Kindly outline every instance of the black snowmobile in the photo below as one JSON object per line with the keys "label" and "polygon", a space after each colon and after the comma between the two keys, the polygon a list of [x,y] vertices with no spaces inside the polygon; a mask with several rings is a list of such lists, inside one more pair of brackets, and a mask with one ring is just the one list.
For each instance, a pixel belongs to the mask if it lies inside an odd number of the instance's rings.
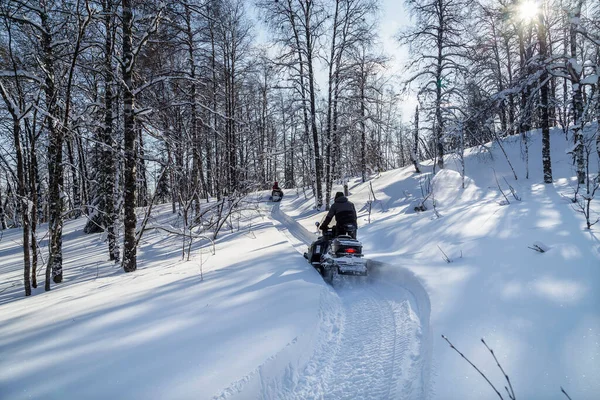
{"label": "black snowmobile", "polygon": [[271,195],[270,200],[274,202],[280,202],[283,196],[283,191],[279,188],[275,189],[273,189]]}
{"label": "black snowmobile", "polygon": [[[331,221],[333,227],[323,231],[321,236],[309,246],[308,250],[303,256],[317,269],[327,283],[331,284],[336,275],[348,275],[363,276],[367,275],[367,260],[363,257],[362,248],[362,243],[356,239],[356,228],[353,224],[344,226],[344,234],[335,236],[335,221]],[[317,229],[320,225],[319,222],[316,223]]]}

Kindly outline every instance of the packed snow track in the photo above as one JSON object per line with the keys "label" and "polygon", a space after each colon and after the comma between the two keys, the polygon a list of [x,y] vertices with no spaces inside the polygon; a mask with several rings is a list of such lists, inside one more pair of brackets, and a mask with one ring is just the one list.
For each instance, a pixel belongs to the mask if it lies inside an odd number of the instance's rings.
{"label": "packed snow track", "polygon": [[[337,277],[332,287],[324,287],[321,297],[318,325],[315,331],[311,331],[258,369],[255,374],[234,385],[222,394],[221,398],[243,398],[250,393],[264,399],[296,399],[300,398],[345,399],[428,399],[430,356],[429,319],[429,300],[426,293],[415,277],[410,272],[376,262],[369,261],[369,277]],[[299,253],[303,252],[315,236],[280,210],[277,204],[272,207],[271,215],[276,226]],[[297,362],[280,361],[296,357]]]}

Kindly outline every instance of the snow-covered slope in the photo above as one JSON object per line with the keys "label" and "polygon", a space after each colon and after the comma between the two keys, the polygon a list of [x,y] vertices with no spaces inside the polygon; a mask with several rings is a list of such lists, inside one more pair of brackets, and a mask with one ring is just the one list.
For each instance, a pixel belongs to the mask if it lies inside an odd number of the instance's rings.
{"label": "snow-covered slope", "polygon": [[[440,336],[444,333],[463,353],[479,366],[500,390],[507,384],[491,356],[480,341],[482,337],[495,352],[508,375],[518,397],[532,399],[564,399],[560,389],[562,385],[573,399],[595,399],[600,391],[600,249],[598,227],[586,231],[583,216],[576,212],[568,200],[575,185],[573,167],[565,149],[569,147],[562,132],[555,130],[552,136],[552,150],[554,185],[544,185],[541,172],[541,142],[539,132],[531,136],[529,179],[525,179],[526,168],[521,156],[519,137],[504,140],[504,147],[517,175],[516,181],[506,158],[496,143],[488,151],[471,150],[466,156],[465,188],[461,189],[460,165],[457,160],[446,159],[447,168],[432,178],[426,172],[417,176],[412,167],[381,173],[365,184],[350,182],[350,198],[360,210],[359,238],[363,241],[366,256],[391,265],[407,267],[424,281],[431,299],[431,320],[433,335],[433,399],[490,399],[498,397],[480,375],[455,353]],[[310,205],[300,198],[283,209],[308,228],[314,230],[313,224],[323,214],[310,214]],[[413,210],[430,179],[439,218],[433,209],[420,213]],[[531,249],[537,242],[549,248],[545,254]],[[496,178],[510,201],[509,205],[499,190]],[[513,187],[522,201],[515,200],[508,185]],[[597,159],[593,157],[591,171],[597,171]],[[443,261],[447,255],[452,263]]]}
{"label": "snow-covered slope", "polygon": [[[2,399],[36,398],[40,399],[93,398],[163,399],[210,398],[272,357],[285,350],[307,326],[317,326],[318,310],[331,294],[320,278],[279,234],[268,218],[253,214],[252,218],[242,222],[243,230],[225,236],[217,242],[215,256],[204,248],[202,256],[198,249],[192,262],[180,262],[181,242],[159,231],[150,233],[141,248],[139,270],[127,275],[108,261],[101,235],[82,235],[83,221],[70,221],[65,230],[65,282],[46,294],[40,287],[30,299],[22,297],[22,289],[6,285],[19,278],[18,231],[5,232],[0,249],[3,292],[0,296],[0,391]],[[170,215],[166,207],[159,211],[165,225]],[[204,280],[200,279],[201,262]]]}
{"label": "snow-covered slope", "polygon": [[[583,219],[562,195],[569,195],[574,176],[563,133],[555,132],[552,138],[554,185],[542,184],[539,136],[533,134],[530,152],[530,177],[526,179],[518,137],[505,140],[504,147],[519,179],[515,179],[503,152],[494,143],[486,153],[473,150],[466,155],[466,187],[462,189],[458,162],[447,158],[448,168],[432,176],[428,164],[419,176],[409,167],[376,175],[368,183],[350,182],[350,198],[359,208],[359,235],[370,263],[370,279],[329,288],[301,255],[307,243],[316,238],[314,224],[323,214],[312,209],[313,200],[301,191],[287,190],[280,207],[263,203],[239,222],[240,229],[222,233],[213,256],[206,241],[193,244],[192,261],[181,261],[182,241],[161,231],[147,232],[139,252],[139,270],[127,275],[107,260],[103,235],[82,235],[83,219],[65,224],[65,282],[46,294],[38,287],[31,298],[23,298],[21,285],[22,261],[19,230],[4,231],[0,243],[0,399],[38,398],[223,399],[393,398],[490,399],[498,397],[481,377],[441,339],[443,333],[501,389],[505,384],[496,364],[479,339],[484,337],[509,375],[518,398],[559,400],[562,385],[573,399],[594,399],[600,391],[600,247],[597,229],[583,230]],[[157,208],[155,225],[176,224],[177,218],[166,206]],[[413,210],[428,185],[434,189],[426,212],[417,213]],[[544,254],[528,249],[536,242],[548,247]],[[511,201],[508,205],[498,189],[497,180]],[[521,202],[510,195],[509,184],[518,192]]]}

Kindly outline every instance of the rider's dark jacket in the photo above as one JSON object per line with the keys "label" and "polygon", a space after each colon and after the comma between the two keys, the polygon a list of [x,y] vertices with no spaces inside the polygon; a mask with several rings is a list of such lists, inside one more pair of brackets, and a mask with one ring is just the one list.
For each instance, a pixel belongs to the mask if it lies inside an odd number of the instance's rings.
{"label": "rider's dark jacket", "polygon": [[321,226],[321,230],[322,229],[326,228],[331,221],[334,216],[336,221],[336,227],[340,228],[342,226],[346,224],[353,224],[355,227],[357,224],[357,215],[354,204],[348,200],[346,196],[341,196],[336,198],[329,211]]}

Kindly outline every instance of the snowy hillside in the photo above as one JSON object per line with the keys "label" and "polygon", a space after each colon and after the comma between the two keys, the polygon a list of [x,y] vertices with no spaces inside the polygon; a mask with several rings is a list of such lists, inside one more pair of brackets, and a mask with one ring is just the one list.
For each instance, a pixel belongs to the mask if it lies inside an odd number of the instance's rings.
{"label": "snowy hillside", "polygon": [[[600,251],[598,226],[585,231],[583,218],[569,203],[575,176],[563,134],[557,130],[552,135],[553,185],[542,184],[539,135],[532,135],[529,180],[526,176],[518,137],[502,142],[518,177],[517,181],[497,143],[487,150],[473,149],[466,156],[465,189],[461,189],[460,164],[449,158],[446,169],[431,177],[431,165],[419,176],[409,167],[376,175],[367,183],[350,182],[350,197],[359,211],[359,236],[369,261],[369,278],[348,279],[330,288],[300,254],[316,236],[314,223],[322,216],[300,189],[288,189],[280,206],[262,201],[216,241],[214,255],[208,241],[197,241],[192,248],[192,261],[181,261],[182,241],[161,230],[149,230],[140,246],[138,271],[128,275],[108,261],[103,234],[83,235],[84,220],[69,221],[64,229],[65,282],[47,293],[39,286],[31,298],[23,298],[20,231],[4,230],[0,244],[0,399],[106,399],[314,399],[491,399],[498,397],[481,376],[444,342],[442,334],[475,363],[504,395],[504,378],[480,339],[484,337],[509,376],[518,399],[562,399],[561,385],[574,400],[595,399],[600,391]],[[167,205],[156,208],[154,226],[176,225],[178,218]],[[414,212],[428,186],[433,189],[425,212]],[[532,249],[536,244],[548,250],[544,254]],[[499,192],[498,182],[510,202]]]}

